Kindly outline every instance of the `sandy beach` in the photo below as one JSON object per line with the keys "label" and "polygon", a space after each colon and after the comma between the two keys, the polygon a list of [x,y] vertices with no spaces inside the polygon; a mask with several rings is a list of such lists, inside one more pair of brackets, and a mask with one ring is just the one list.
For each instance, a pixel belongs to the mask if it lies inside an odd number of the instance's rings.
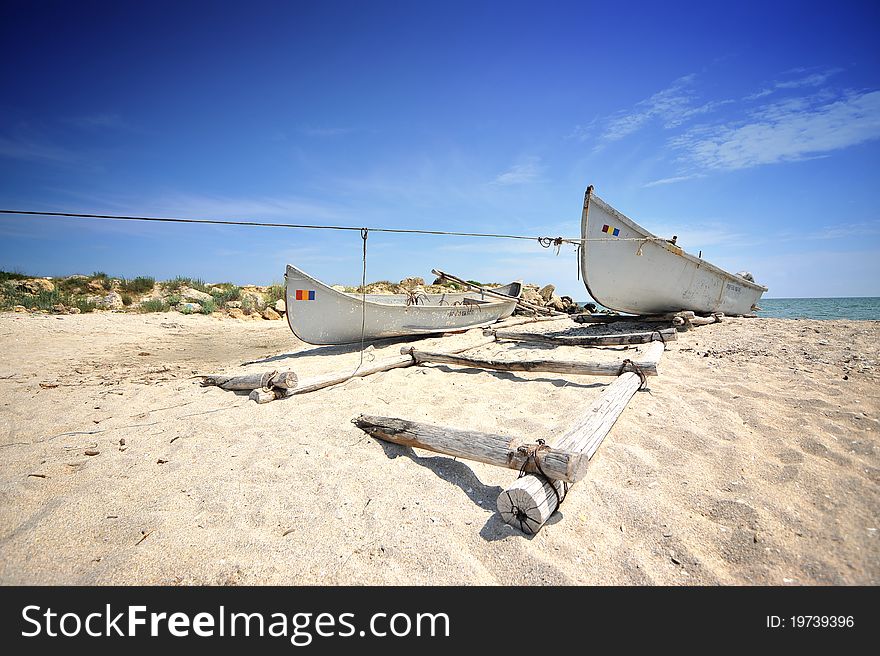
{"label": "sandy beach", "polygon": [[[553,441],[611,381],[600,377],[502,373],[435,365],[398,369],[261,406],[235,393],[198,386],[197,374],[292,369],[302,376],[355,368],[360,358],[357,347],[314,347],[297,341],[283,321],[245,321],[201,315],[96,313],[60,316],[8,312],[0,314],[0,456],[0,584],[877,584],[880,580],[880,451],[878,445],[880,322],[734,319],[684,332],[669,346],[648,390],[637,393],[560,510],[537,536],[525,536],[499,520],[495,497],[516,478],[516,472],[378,442],[351,425],[351,418],[367,413]],[[381,342],[366,357],[398,354],[401,342]],[[534,330],[597,331],[564,320]],[[526,354],[507,342],[482,348],[485,354]],[[589,356],[570,356],[620,358],[622,346],[590,350]],[[466,335],[419,341],[440,348],[470,338]]]}

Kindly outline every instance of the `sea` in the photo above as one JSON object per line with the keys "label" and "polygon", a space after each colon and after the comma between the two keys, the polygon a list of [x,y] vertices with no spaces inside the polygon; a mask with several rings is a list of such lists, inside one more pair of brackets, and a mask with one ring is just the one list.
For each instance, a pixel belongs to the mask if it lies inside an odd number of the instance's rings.
{"label": "sea", "polygon": [[837,298],[762,298],[757,302],[761,310],[757,313],[759,317],[794,319],[800,318],[813,319],[842,319],[865,320],[880,320],[880,297],[839,297]]}
{"label": "sea", "polygon": [[[880,320],[880,297],[838,297],[834,298],[761,298],[758,303],[761,310],[756,314],[763,318],[808,319],[828,320],[834,319],[869,320]],[[588,301],[579,301],[582,305]]]}

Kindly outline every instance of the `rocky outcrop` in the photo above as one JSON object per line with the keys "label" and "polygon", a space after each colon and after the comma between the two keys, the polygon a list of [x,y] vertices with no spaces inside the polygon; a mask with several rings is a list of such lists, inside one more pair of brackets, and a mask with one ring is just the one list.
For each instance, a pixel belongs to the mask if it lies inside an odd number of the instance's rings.
{"label": "rocky outcrop", "polygon": [[43,278],[27,279],[13,282],[14,287],[26,293],[35,295],[41,292],[53,292],[55,288],[54,282]]}
{"label": "rocky outcrop", "polygon": [[286,302],[282,299],[277,300],[274,305],[274,310],[280,314],[286,313]]}
{"label": "rocky outcrop", "polygon": [[270,307],[267,307],[262,314],[263,318],[267,320],[276,320],[281,319],[280,314]]}
{"label": "rocky outcrop", "polygon": [[124,305],[122,297],[118,292],[113,291],[102,297],[96,303],[99,309],[114,310],[122,309]]}
{"label": "rocky outcrop", "polygon": [[210,294],[188,287],[184,287],[180,289],[179,294],[183,299],[200,303],[214,299]]}

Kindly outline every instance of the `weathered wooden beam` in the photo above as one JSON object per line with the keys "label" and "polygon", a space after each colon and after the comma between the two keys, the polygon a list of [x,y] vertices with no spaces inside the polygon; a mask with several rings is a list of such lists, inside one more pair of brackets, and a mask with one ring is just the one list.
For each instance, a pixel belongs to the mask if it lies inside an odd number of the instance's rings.
{"label": "weathered wooden beam", "polygon": [[512,316],[492,324],[492,329],[501,329],[526,324],[538,322],[559,321],[570,320],[572,315],[555,315],[551,316]]}
{"label": "weathered wooden beam", "polygon": [[571,315],[572,320],[578,323],[606,323],[626,321],[639,322],[675,322],[676,318],[682,320],[687,317],[692,317],[696,314],[691,311],[683,311],[674,313],[647,315],[605,314],[583,314]]}
{"label": "weathered wooden beam", "polygon": [[281,372],[274,371],[262,373],[253,373],[235,376],[221,375],[202,375],[201,386],[217,386],[227,390],[247,391],[247,390],[276,388],[285,389],[292,389],[297,386],[298,380],[296,373],[291,371]]}
{"label": "weathered wooden beam", "polygon": [[[408,352],[404,355],[391,357],[364,364],[354,372],[350,370],[301,379],[296,388],[287,391],[285,397],[307,393],[342,383],[356,377],[365,377],[373,374],[397,368],[410,366],[416,363],[415,359]],[[494,342],[494,337],[485,337],[450,350],[449,353],[458,353]]]}
{"label": "weathered wooden beam", "polygon": [[[640,386],[640,379],[634,372],[625,372],[606,388],[602,394],[553,445],[565,451],[581,452],[591,459],[632,397]],[[502,518],[505,522],[528,533],[536,533],[557,509],[566,492],[563,483],[551,482],[532,474],[518,479],[498,496],[497,507]],[[664,350],[663,342],[653,342],[648,348],[644,357],[653,357],[658,362]]]}
{"label": "weathered wooden beam", "polygon": [[[499,293],[491,289],[474,284],[455,276],[433,268],[432,272],[440,278],[444,278],[471,289],[475,291],[479,291],[487,295],[506,300],[512,300],[514,297],[505,294]],[[529,310],[546,314],[565,317],[570,316],[563,312],[540,306],[529,303],[517,297],[517,304],[522,307]]]}
{"label": "weathered wooden beam", "polygon": [[666,342],[677,340],[677,332],[673,327],[649,332],[628,333],[603,335],[580,335],[576,336],[564,335],[555,336],[495,329],[484,330],[484,335],[495,335],[496,339],[559,346],[591,346],[638,344],[656,341]]}
{"label": "weathered wooden beam", "polygon": [[[581,375],[595,375],[618,376],[624,363],[622,361],[609,363],[550,360],[495,360],[445,353],[421,351],[412,346],[407,351],[417,363],[440,363],[465,367],[507,371],[545,372]],[[646,375],[657,375],[657,361],[642,358],[632,362]]]}
{"label": "weathered wooden beam", "polygon": [[492,465],[531,472],[542,471],[549,478],[573,483],[582,478],[586,472],[588,457],[580,453],[574,453],[529,443],[524,439],[486,433],[442,427],[389,417],[361,415],[352,422],[359,428],[373,437],[405,446],[416,447],[451,456],[465,458]]}

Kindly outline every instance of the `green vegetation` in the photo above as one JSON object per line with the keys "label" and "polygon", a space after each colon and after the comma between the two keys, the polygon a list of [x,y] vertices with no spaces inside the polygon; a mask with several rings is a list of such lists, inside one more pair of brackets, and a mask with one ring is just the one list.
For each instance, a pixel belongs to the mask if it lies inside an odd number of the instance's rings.
{"label": "green vegetation", "polygon": [[230,301],[236,301],[241,300],[241,289],[238,287],[229,283],[223,283],[214,286],[210,292],[218,308],[219,307],[225,307],[226,303]]}
{"label": "green vegetation", "polygon": [[201,313],[207,315],[212,314],[217,308],[216,303],[212,300],[207,300],[200,303],[201,307]]}
{"label": "green vegetation", "polygon": [[124,291],[136,294],[143,294],[151,291],[155,285],[155,279],[152,277],[146,277],[140,276],[130,280],[124,279],[121,280],[120,289]]}
{"label": "green vegetation", "polygon": [[175,277],[175,278],[165,282],[165,287],[170,291],[177,291],[184,287],[189,287],[209,294],[209,290],[203,280],[180,276]]}
{"label": "green vegetation", "polygon": [[6,271],[0,270],[0,282],[4,282],[14,280],[24,280],[30,277],[17,271]]}
{"label": "green vegetation", "polygon": [[137,307],[137,311],[141,313],[164,312],[169,311],[170,307],[166,302],[161,299],[150,299],[143,302]]}
{"label": "green vegetation", "polygon": [[121,294],[121,298],[124,306],[128,306],[132,305],[133,301],[133,297],[131,295],[127,294]]}
{"label": "green vegetation", "polygon": [[176,294],[171,294],[167,299],[167,303],[171,306],[175,306],[182,302],[182,297]]}
{"label": "green vegetation", "polygon": [[273,284],[267,289],[266,299],[267,305],[271,306],[279,300],[283,299],[285,295],[285,290],[284,285],[278,284]]}
{"label": "green vegetation", "polygon": [[82,312],[92,312],[97,306],[82,296],[75,296],[57,289],[50,291],[43,290],[36,294],[29,294],[25,290],[17,288],[9,282],[3,282],[0,291],[0,309],[9,310],[19,305],[29,309],[34,309],[52,311],[54,306],[59,305],[78,308]]}

